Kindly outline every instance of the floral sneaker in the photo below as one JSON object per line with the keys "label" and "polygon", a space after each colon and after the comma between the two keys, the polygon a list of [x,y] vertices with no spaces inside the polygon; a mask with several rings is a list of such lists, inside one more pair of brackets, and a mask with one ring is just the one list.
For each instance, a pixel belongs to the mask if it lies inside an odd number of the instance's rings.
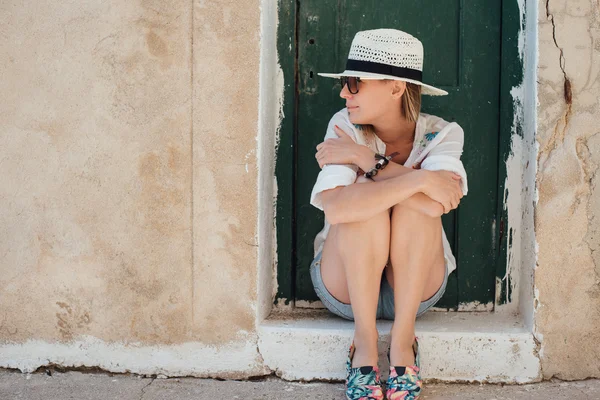
{"label": "floral sneaker", "polygon": [[[390,372],[386,384],[386,396],[388,400],[409,400],[418,399],[422,389],[422,381],[420,375],[420,363],[418,349],[418,341],[416,335],[413,344],[413,349],[415,356],[415,365],[407,366],[390,366]],[[390,360],[390,352],[388,349],[388,360]]]}
{"label": "floral sneaker", "polygon": [[378,366],[371,366],[351,367],[352,363],[352,359],[355,351],[355,347],[354,342],[351,343],[346,364],[346,398],[349,400],[383,400],[384,398],[380,373]]}

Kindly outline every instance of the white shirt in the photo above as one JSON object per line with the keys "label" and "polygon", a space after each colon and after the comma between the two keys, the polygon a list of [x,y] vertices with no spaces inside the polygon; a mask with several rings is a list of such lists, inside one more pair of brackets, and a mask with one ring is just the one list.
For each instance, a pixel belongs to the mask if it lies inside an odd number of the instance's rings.
{"label": "white shirt", "polygon": [[[455,122],[448,122],[439,117],[420,112],[416,125],[413,147],[409,156],[403,166],[411,168],[420,168],[430,170],[446,170],[455,172],[461,176],[461,187],[464,197],[468,191],[466,172],[460,158],[463,152],[464,138],[463,129]],[[358,175],[358,166],[351,164],[331,164],[323,167],[318,176],[311,194],[310,203],[317,208],[323,211],[320,192],[340,186],[345,186],[355,183]],[[334,130],[334,125],[338,125],[343,130],[359,144],[367,146],[378,153],[385,154],[386,148],[385,143],[375,135],[366,136],[362,131],[359,125],[354,125],[349,119],[347,108],[343,108],[330,119],[326,132],[325,139],[338,137]],[[442,229],[444,256],[448,265],[448,275],[456,268],[456,262],[443,228]],[[330,224],[325,217],[324,227],[316,236],[314,242],[314,257],[323,249],[324,242],[330,228]]]}

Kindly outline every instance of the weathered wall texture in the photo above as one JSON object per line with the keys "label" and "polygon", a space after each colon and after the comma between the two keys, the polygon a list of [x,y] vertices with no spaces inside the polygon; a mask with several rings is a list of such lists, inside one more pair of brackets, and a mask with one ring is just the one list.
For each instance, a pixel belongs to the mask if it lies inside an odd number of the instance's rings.
{"label": "weathered wall texture", "polygon": [[109,342],[134,342],[144,345],[198,342],[213,346],[239,339],[238,334],[255,331],[257,185],[256,152],[260,10],[258,1],[125,1],[28,1],[0,3],[0,125],[0,293],[0,342],[21,343],[29,339],[63,343],[87,335]]}
{"label": "weathered wall texture", "polygon": [[537,238],[539,246],[538,263],[535,273],[535,281],[539,302],[536,315],[536,329],[542,342],[541,355],[544,378],[555,376],[565,379],[577,379],[600,376],[600,223],[600,195],[597,170],[600,163],[600,3],[596,0],[539,0],[538,133],[539,149],[537,182],[539,194],[535,220]]}
{"label": "weathered wall texture", "polygon": [[257,199],[257,163],[256,159],[258,115],[259,81],[260,9],[258,0],[226,0],[212,1],[198,0],[194,12],[194,77],[193,81],[194,115],[194,274],[194,336],[206,343],[217,345],[234,339],[238,332],[248,333],[255,330],[256,305],[257,223],[258,210]]}

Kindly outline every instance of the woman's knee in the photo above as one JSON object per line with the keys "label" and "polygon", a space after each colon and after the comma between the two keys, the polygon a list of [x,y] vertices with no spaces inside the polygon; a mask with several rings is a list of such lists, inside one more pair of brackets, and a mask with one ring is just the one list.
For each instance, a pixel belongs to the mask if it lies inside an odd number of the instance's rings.
{"label": "woman's knee", "polygon": [[[419,248],[423,246],[431,248],[442,244],[442,224],[441,217],[432,217],[417,210],[405,206],[395,205],[392,212],[390,231],[392,246],[390,257],[397,252],[404,252],[409,248]],[[439,237],[439,241],[435,240]]]}
{"label": "woman's knee", "polygon": [[422,221],[424,223],[429,223],[433,224],[440,223],[441,225],[441,216],[437,217],[433,217],[422,211],[399,203],[391,208],[391,212],[392,220],[397,219],[401,219],[405,220],[409,219]]}

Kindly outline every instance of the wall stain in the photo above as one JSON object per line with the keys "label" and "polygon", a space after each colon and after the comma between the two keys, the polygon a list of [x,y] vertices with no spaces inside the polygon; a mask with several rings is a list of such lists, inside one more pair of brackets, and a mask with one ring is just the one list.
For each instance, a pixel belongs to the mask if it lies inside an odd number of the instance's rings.
{"label": "wall stain", "polygon": [[[9,335],[7,336],[13,336],[17,334],[19,330],[7,319],[6,313],[5,312],[2,319],[0,322],[0,333],[5,333]],[[6,338],[4,335],[1,337]]]}
{"label": "wall stain", "polygon": [[60,335],[65,340],[72,340],[76,334],[82,333],[83,328],[87,328],[92,321],[89,311],[80,307],[78,304],[72,304],[62,301],[57,301],[56,304],[61,310],[55,314],[57,319],[57,324]]}
{"label": "wall stain", "polygon": [[181,171],[184,167],[182,151],[171,144],[167,144],[166,155],[155,151],[148,152],[140,156],[138,163],[138,173],[141,185],[141,192],[138,200],[140,213],[143,217],[141,223],[145,228],[161,235],[169,236],[180,235],[179,231],[173,229],[173,220],[178,217],[175,211],[181,211],[179,217],[183,215],[185,200],[189,188],[183,186],[179,174],[188,172]]}
{"label": "wall stain", "polygon": [[152,30],[146,34],[146,40],[150,53],[156,57],[160,58],[164,58],[168,55],[167,46],[164,40],[154,32]]}

